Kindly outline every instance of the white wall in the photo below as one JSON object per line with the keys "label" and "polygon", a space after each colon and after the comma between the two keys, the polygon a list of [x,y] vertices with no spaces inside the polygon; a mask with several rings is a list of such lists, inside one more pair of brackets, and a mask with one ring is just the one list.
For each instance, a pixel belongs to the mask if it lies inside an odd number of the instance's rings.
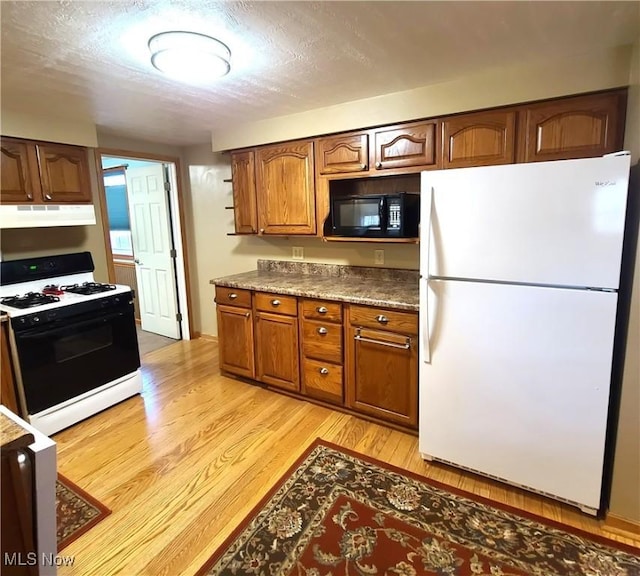
{"label": "white wall", "polygon": [[628,84],[631,47],[623,47],[578,58],[566,59],[559,58],[542,64],[513,66],[485,70],[457,80],[345,103],[292,115],[268,119],[214,132],[212,136],[212,150],[217,151],[374,126],[421,118],[442,116],[447,114],[624,86]]}
{"label": "white wall", "polygon": [[[9,136],[92,147],[96,147],[98,142],[96,127],[92,122],[80,122],[76,120],[61,119],[18,112],[2,108],[2,113],[0,119],[0,134]],[[45,94],[42,99],[47,99]]]}
{"label": "white wall", "polygon": [[[612,514],[625,519],[631,519],[640,525],[640,248],[636,253],[633,287],[621,400],[610,508]],[[632,154],[632,165],[640,163],[640,40],[635,45],[630,69],[628,105],[625,134],[625,149],[630,150]],[[631,194],[640,195],[640,189],[630,189]]]}

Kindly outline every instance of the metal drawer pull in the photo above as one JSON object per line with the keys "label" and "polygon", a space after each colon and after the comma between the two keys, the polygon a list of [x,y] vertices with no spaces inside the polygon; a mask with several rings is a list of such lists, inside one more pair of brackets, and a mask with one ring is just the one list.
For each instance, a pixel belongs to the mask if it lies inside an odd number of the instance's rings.
{"label": "metal drawer pull", "polygon": [[326,335],[328,331],[327,328],[323,327],[319,327],[317,330],[317,333],[321,335]]}
{"label": "metal drawer pull", "polygon": [[238,294],[236,293],[229,293],[228,296],[229,299],[233,300],[237,298],[238,296]]}
{"label": "metal drawer pull", "polygon": [[382,315],[375,316],[377,321],[382,324],[386,324],[390,321],[389,320],[386,316]]}
{"label": "metal drawer pull", "polygon": [[320,314],[325,314],[329,311],[328,310],[325,306],[320,306],[316,308],[316,311]]}
{"label": "metal drawer pull", "polygon": [[360,341],[395,348],[408,350],[411,346],[411,338],[407,337],[404,345],[390,342],[382,341],[368,338],[361,336],[359,333],[354,336],[354,339]]}
{"label": "metal drawer pull", "polygon": [[319,373],[323,375],[325,375],[329,373],[329,370],[327,368],[323,367],[319,369]]}
{"label": "metal drawer pull", "polygon": [[271,305],[276,307],[280,305],[281,303],[281,301],[277,299],[274,299],[270,301]]}

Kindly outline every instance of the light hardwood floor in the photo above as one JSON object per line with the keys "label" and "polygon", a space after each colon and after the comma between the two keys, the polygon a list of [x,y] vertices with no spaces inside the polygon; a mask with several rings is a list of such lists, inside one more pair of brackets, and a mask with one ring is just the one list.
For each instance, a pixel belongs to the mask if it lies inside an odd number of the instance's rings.
{"label": "light hardwood floor", "polygon": [[[143,396],[130,399],[54,436],[58,446],[58,470],[111,508],[112,514],[60,553],[64,556],[75,556],[74,567],[59,568],[59,575],[163,574],[172,576],[193,574],[310,443],[318,437],[477,494],[595,533],[602,533],[598,522],[565,505],[437,464],[428,464],[419,457],[416,437],[219,375],[216,343],[209,340],[182,341],[146,355],[143,364]],[[635,543],[620,536],[622,542]]]}

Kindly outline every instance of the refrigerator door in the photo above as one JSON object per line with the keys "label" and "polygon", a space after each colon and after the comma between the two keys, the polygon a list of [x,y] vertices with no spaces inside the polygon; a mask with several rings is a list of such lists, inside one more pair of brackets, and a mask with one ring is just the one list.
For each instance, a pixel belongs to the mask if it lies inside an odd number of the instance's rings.
{"label": "refrigerator door", "polygon": [[421,339],[429,335],[431,360],[426,364],[422,348],[419,398],[420,416],[419,441],[420,452],[427,458],[432,457],[596,510],[600,503],[617,294],[571,289],[439,280],[422,280],[421,307],[426,306],[424,299],[429,292],[429,326],[425,325],[427,314],[421,314]]}
{"label": "refrigerator door", "polygon": [[[423,248],[421,273],[426,275],[427,257],[429,276],[491,280],[548,285],[558,285],[617,289],[619,281],[622,241],[624,228],[630,155],[597,158],[422,172],[422,194],[421,247],[428,245],[426,234],[431,233],[430,249]],[[428,219],[427,191],[433,194],[430,226]]]}

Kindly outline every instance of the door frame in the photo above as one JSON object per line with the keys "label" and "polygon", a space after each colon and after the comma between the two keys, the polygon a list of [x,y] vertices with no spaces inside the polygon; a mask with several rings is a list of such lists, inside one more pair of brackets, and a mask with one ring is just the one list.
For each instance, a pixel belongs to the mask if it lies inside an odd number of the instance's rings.
{"label": "door frame", "polygon": [[105,250],[107,259],[107,268],[110,282],[115,282],[115,269],[113,263],[113,254],[111,244],[104,181],[102,175],[102,157],[107,156],[125,159],[149,161],[161,163],[169,165],[170,178],[172,186],[169,196],[169,209],[172,216],[170,219],[176,253],[175,263],[179,311],[183,315],[180,323],[182,339],[189,340],[194,338],[192,314],[192,306],[187,247],[186,228],[183,201],[182,171],[180,158],[157,154],[149,154],[118,149],[106,148],[96,148],[95,153],[98,187],[98,196],[100,208]]}

